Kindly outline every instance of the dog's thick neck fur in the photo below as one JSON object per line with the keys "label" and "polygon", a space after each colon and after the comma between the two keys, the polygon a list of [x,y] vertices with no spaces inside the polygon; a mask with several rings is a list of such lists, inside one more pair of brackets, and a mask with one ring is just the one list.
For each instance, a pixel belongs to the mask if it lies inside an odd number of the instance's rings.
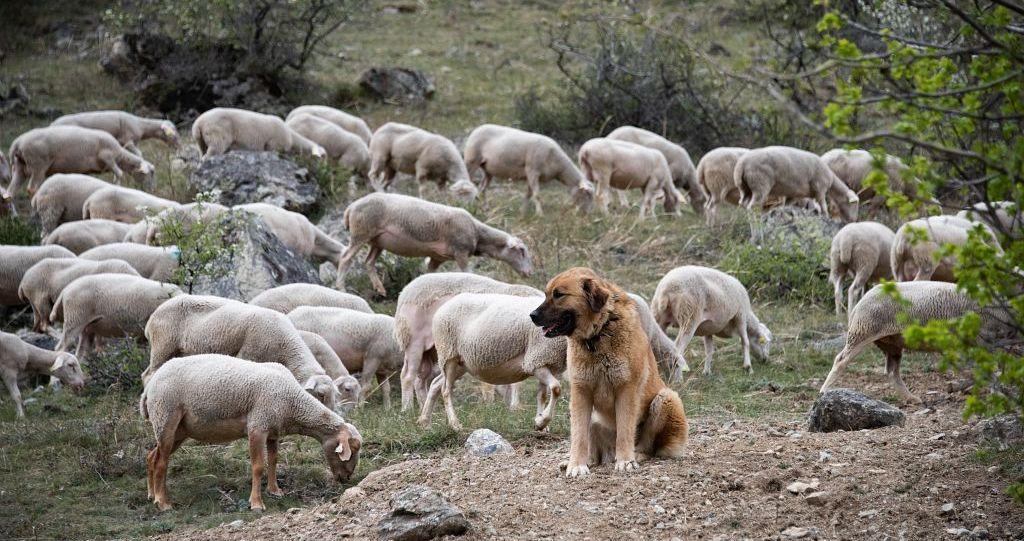
{"label": "dog's thick neck fur", "polygon": [[578,326],[574,336],[588,351],[592,352],[596,351],[597,345],[601,338],[608,335],[609,327],[612,323],[621,319],[618,313],[619,303],[622,298],[621,292],[614,291],[610,291],[606,305],[609,309],[599,312],[600,316],[597,320],[592,322],[588,329],[583,329]]}

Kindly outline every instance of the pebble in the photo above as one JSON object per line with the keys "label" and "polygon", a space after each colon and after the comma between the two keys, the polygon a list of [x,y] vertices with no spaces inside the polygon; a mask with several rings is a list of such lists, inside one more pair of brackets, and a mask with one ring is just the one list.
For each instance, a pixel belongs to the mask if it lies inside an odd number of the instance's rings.
{"label": "pebble", "polygon": [[653,511],[657,514],[664,514],[666,511],[663,507],[657,504],[656,504],[652,506]]}
{"label": "pebble", "polygon": [[939,433],[929,437],[929,441],[930,440],[934,441],[939,440],[945,437],[945,433]]}
{"label": "pebble", "polygon": [[808,537],[811,533],[809,529],[805,527],[801,527],[791,526],[782,531],[781,534],[784,537],[791,539],[797,539],[804,538]]}
{"label": "pebble", "polygon": [[235,529],[242,527],[245,524],[243,520],[239,519],[238,519],[228,524],[228,527]]}
{"label": "pebble", "polygon": [[819,485],[819,481],[816,479],[812,479],[811,483],[807,483],[800,481],[796,481],[790,484],[786,487],[788,491],[794,494],[801,494],[809,490],[816,489]]}
{"label": "pebble", "polygon": [[954,510],[954,504],[950,502],[951,503],[946,503],[941,506],[940,510],[940,514],[944,515],[951,514]]}
{"label": "pebble", "polygon": [[805,497],[805,501],[809,504],[813,505],[818,506],[824,505],[829,500],[830,493],[826,491],[818,491],[810,494]]}
{"label": "pebble", "polygon": [[819,451],[819,459],[818,457],[819,462],[824,462],[830,459],[832,455],[829,451],[821,450],[823,451]]}
{"label": "pebble", "polygon": [[875,516],[879,513],[877,509],[867,509],[869,510],[862,511],[858,513],[858,517],[863,518],[870,518]]}
{"label": "pebble", "polygon": [[957,528],[950,528],[946,529],[947,533],[951,534],[955,536],[960,537],[966,536],[971,534],[971,531],[962,527]]}

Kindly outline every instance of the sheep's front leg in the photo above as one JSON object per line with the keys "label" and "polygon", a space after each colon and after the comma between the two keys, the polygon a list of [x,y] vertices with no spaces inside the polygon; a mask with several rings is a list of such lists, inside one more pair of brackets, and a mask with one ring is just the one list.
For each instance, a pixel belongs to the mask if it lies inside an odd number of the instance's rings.
{"label": "sheep's front leg", "polygon": [[0,373],[0,374],[6,386],[14,404],[17,418],[24,418],[25,416],[21,394],[17,382],[17,374],[7,371]]}
{"label": "sheep's front leg", "polygon": [[141,158],[142,154],[140,150],[135,143],[131,141],[126,142],[121,145],[127,150],[133,154]]}
{"label": "sheep's front leg", "polygon": [[578,388],[572,388],[570,399],[570,445],[569,460],[566,470],[566,477],[572,478],[585,476],[590,473],[587,462],[590,452],[590,438],[591,422],[593,411],[593,404],[592,389]]}
{"label": "sheep's front leg", "polygon": [[147,499],[152,501],[155,494],[154,478],[155,470],[155,464],[158,453],[158,446],[154,446],[154,448],[147,453]]}
{"label": "sheep's front leg", "polygon": [[383,407],[387,410],[391,410],[391,389],[390,376],[382,378],[379,374],[378,376],[379,386],[381,390]]}
{"label": "sheep's front leg", "polygon": [[714,337],[710,335],[702,337],[704,341],[705,355],[705,366],[710,367],[712,362],[712,358],[715,350]]}
{"label": "sheep's front leg", "polygon": [[268,438],[266,442],[267,456],[267,474],[268,478],[267,485],[267,490],[269,494],[276,496],[282,496],[285,492],[277,485],[277,478],[276,474],[277,470],[278,450],[278,440]]}
{"label": "sheep's front leg", "polygon": [[741,319],[738,326],[738,330],[743,348],[743,368],[751,375],[753,371],[751,361],[749,336],[747,328],[747,324],[745,320]]}
{"label": "sheep's front leg", "polygon": [[[538,392],[538,412],[534,421],[536,430],[546,430],[553,417],[554,410],[561,392],[561,388],[559,380],[546,367],[542,367],[536,370],[534,375],[539,381],[541,386]],[[546,395],[546,403],[542,412],[540,408],[540,390],[544,390]]]}
{"label": "sheep's front leg", "polygon": [[900,368],[902,356],[902,347],[898,344],[887,342],[879,341],[875,344],[882,350],[886,357],[886,369],[888,378],[892,387],[894,388],[904,401],[914,404],[919,404],[923,402],[919,397],[910,392],[902,379],[900,372]]}
{"label": "sheep's front leg", "polygon": [[543,216],[542,208],[539,199],[540,186],[539,177],[534,174],[529,174],[527,177],[527,201],[532,203],[537,216]]}
{"label": "sheep's front leg", "polygon": [[444,383],[444,374],[442,373],[435,377],[431,384],[427,393],[422,402],[420,415],[418,422],[421,426],[426,427],[430,425],[430,419],[433,409],[433,405],[436,400],[437,395],[441,390]]}
{"label": "sheep's front leg", "polygon": [[402,403],[401,411],[409,411],[413,406],[416,399],[415,387],[423,357],[424,351],[420,342],[415,339],[406,349],[404,353],[404,360],[402,370],[400,376]]}
{"label": "sheep's front leg", "polygon": [[264,466],[266,458],[267,434],[266,430],[254,430],[249,432],[249,445],[252,473],[251,493],[249,498],[250,506],[253,511],[262,511],[266,509],[262,499],[261,490],[262,477],[264,472]]}
{"label": "sheep's front leg", "polygon": [[368,357],[364,361],[361,373],[359,378],[362,389],[362,397],[360,401],[360,405],[366,401],[372,391],[372,386],[373,380],[377,373],[380,365],[380,358]]}
{"label": "sheep's front leg", "polygon": [[626,472],[637,471],[639,467],[635,455],[636,434],[638,413],[637,409],[638,393],[637,386],[632,382],[619,388],[616,393],[615,400],[615,470]]}
{"label": "sheep's front leg", "polygon": [[354,257],[365,242],[352,239],[351,243],[339,259],[337,266],[337,277],[335,287],[340,290],[344,291],[345,283],[345,277]]}
{"label": "sheep's front leg", "polygon": [[834,360],[833,366],[826,378],[819,392],[823,393],[832,387],[846,366],[852,359],[858,355],[869,342],[865,341],[852,341],[848,338],[847,343]]}
{"label": "sheep's front leg", "polygon": [[123,183],[124,179],[124,173],[119,166],[113,156],[101,156],[100,159],[108,169],[112,172],[119,183]]}

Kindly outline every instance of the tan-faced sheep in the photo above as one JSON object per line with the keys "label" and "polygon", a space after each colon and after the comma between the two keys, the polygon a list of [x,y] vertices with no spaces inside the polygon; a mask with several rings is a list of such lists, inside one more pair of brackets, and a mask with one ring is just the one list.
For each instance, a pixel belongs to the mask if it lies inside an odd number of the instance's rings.
{"label": "tan-faced sheep", "polygon": [[[862,201],[870,201],[874,199],[876,194],[873,188],[864,186],[863,182],[876,167],[875,158],[869,151],[857,149],[853,150],[837,149],[832,149],[821,155],[822,161],[852,190],[858,194]],[[889,189],[896,191],[904,191],[909,197],[914,195],[914,182],[903,182],[902,175],[907,168],[896,156],[886,155],[884,164],[881,169],[887,177]]]}
{"label": "tan-faced sheep", "polygon": [[300,307],[287,315],[298,330],[315,333],[324,338],[350,373],[358,373],[364,396],[372,391],[371,384],[375,375],[382,390],[382,397],[385,408],[390,408],[390,379],[401,371],[403,356],[394,335],[394,318],[386,315],[361,312],[342,308],[316,307]]}
{"label": "tan-faced sheep", "polygon": [[83,220],[82,211],[84,203],[92,194],[101,189],[112,185],[98,178],[80,174],[56,174],[47,178],[33,196],[31,200],[31,207],[40,220],[44,236],[63,223],[67,222]]}
{"label": "tan-faced sheep", "polygon": [[101,245],[121,242],[131,229],[131,225],[109,220],[85,220],[63,223],[41,240],[43,245],[60,245],[77,254]]}
{"label": "tan-faced sheep", "polygon": [[345,246],[332,238],[313,224],[310,220],[300,213],[289,211],[277,206],[265,203],[250,203],[235,206],[232,210],[241,210],[253,213],[261,217],[268,228],[283,244],[297,255],[304,258],[310,258],[320,262],[329,261],[340,267],[341,256],[345,250]]}
{"label": "tan-faced sheep", "polygon": [[[931,280],[947,282],[955,282],[953,270],[956,263],[956,257],[951,255],[938,260],[937,258],[940,247],[947,244],[961,246],[967,242],[969,231],[974,227],[981,228],[983,234],[989,237],[991,244],[1001,251],[993,233],[986,225],[952,216],[935,216],[910,221],[901,226],[897,231],[893,241],[890,256],[893,278],[898,281],[906,281]],[[923,240],[915,241],[923,233]]]}
{"label": "tan-faced sheep", "polygon": [[527,211],[531,202],[537,215],[542,215],[539,193],[541,183],[556,180],[569,189],[573,200],[583,211],[589,210],[594,194],[594,187],[555,141],[548,136],[492,124],[484,124],[474,129],[467,138],[463,153],[464,162],[471,176],[479,168],[484,175],[478,187],[483,195],[493,177],[525,181],[527,188],[523,210]]}
{"label": "tan-faced sheep", "polygon": [[297,114],[288,116],[286,124],[298,133],[324,148],[327,156],[332,162],[348,169],[360,177],[367,178],[369,173],[370,163],[369,147],[362,138],[323,118],[307,114]]}
{"label": "tan-faced sheep", "polygon": [[362,395],[362,387],[358,379],[352,376],[341,360],[325,339],[319,335],[308,331],[298,330],[299,334],[319,364],[334,381],[339,390],[339,406],[344,412],[358,404]]}
{"label": "tan-faced sheep", "polygon": [[119,186],[109,186],[98,190],[91,194],[83,204],[81,212],[83,220],[98,219],[106,219],[131,224],[136,223],[167,208],[175,208],[179,206],[177,202],[155,196],[143,191]]}
{"label": "tan-faced sheep", "polygon": [[65,287],[56,301],[50,315],[50,321],[64,321],[63,334],[56,350],[65,351],[77,341],[76,357],[83,359],[95,348],[95,337],[129,337],[141,339],[150,316],[162,304],[183,292],[176,286],[126,274],[92,274],[76,279]]}
{"label": "tan-faced sheep", "polygon": [[689,154],[684,148],[653,132],[632,126],[621,126],[607,135],[608,139],[625,141],[641,145],[661,152],[666,159],[672,176],[672,182],[677,189],[686,193],[689,197],[691,206],[698,215],[703,213],[706,200],[704,193],[698,184],[695,166]]}
{"label": "tan-faced sheep", "polygon": [[304,342],[292,323],[286,316],[275,311],[220,297],[193,295],[180,295],[162,304],[155,310],[145,328],[145,335],[151,346],[149,367],[141,374],[145,383],[163,363],[172,357],[208,353],[219,353],[259,362],[278,362],[287,367],[304,388],[333,410],[338,409],[340,400],[337,385],[325,372]]}
{"label": "tan-faced sheep", "polygon": [[48,258],[40,261],[26,271],[19,287],[18,293],[21,298],[28,301],[34,312],[34,331],[39,332],[46,332],[54,321],[50,317],[54,304],[64,289],[73,281],[83,276],[95,274],[119,274],[133,276],[140,276],[127,262],[119,260],[94,261],[77,258]]}
{"label": "tan-faced sheep", "polygon": [[136,173],[150,180],[155,170],[152,164],[126,150],[107,132],[71,126],[59,126],[33,129],[15,139],[10,148],[10,158],[14,172],[7,192],[16,197],[19,188],[26,178],[29,182],[27,189],[31,195],[39,183],[48,176],[57,173],[93,173],[112,172],[119,180],[124,178],[125,172]]}
{"label": "tan-faced sheep", "polygon": [[231,150],[264,151],[272,151],[305,155],[323,159],[326,155],[324,148],[293,130],[279,117],[246,110],[230,108],[214,108],[200,115],[194,122],[192,128],[192,136],[198,145],[204,160],[212,156],[223,154]]}
{"label": "tan-faced sheep", "polygon": [[96,261],[111,260],[115,259],[127,262],[133,268],[143,277],[160,282],[169,282],[180,265],[180,252],[176,246],[164,247],[151,246],[129,242],[122,242],[103,245],[86,251],[79,255],[79,259]]}
{"label": "tan-faced sheep", "polygon": [[659,193],[664,195],[663,205],[667,213],[677,213],[677,205],[681,196],[672,183],[672,177],[665,157],[660,151],[633,143],[605,138],[594,138],[581,145],[578,155],[580,164],[584,174],[596,187],[596,199],[601,212],[608,213],[609,187],[622,190],[639,189],[643,191],[643,199],[640,209],[640,219],[645,218],[649,214],[653,217],[653,204]]}
{"label": "tan-faced sheep", "polygon": [[830,269],[829,282],[834,286],[834,303],[837,317],[842,314],[842,282],[844,277],[852,276],[853,280],[848,290],[847,312],[851,311],[864,291],[867,284],[882,279],[892,279],[892,272],[890,262],[890,253],[895,234],[892,230],[883,224],[875,222],[857,222],[846,225],[836,233],[831,242],[830,255]]}
{"label": "tan-faced sheep", "polygon": [[752,373],[751,348],[757,358],[767,361],[772,335],[766,326],[762,324],[752,310],[747,290],[736,278],[712,268],[693,266],[682,266],[668,272],[659,283],[651,303],[652,311],[657,322],[665,329],[674,324],[678,328],[677,349],[684,355],[688,344],[695,335],[703,337],[705,350],[704,376],[710,375],[715,335],[724,338],[739,335],[743,346],[743,367]]}
{"label": "tan-faced sheep", "polygon": [[734,170],[734,182],[741,194],[740,203],[750,209],[763,205],[770,196],[782,197],[786,200],[808,198],[816,203],[821,214],[829,216],[829,201],[838,209],[840,217],[847,222],[855,221],[859,210],[859,199],[855,192],[849,189],[816,154],[796,148],[780,146],[771,146],[751,150],[739,157]]}
{"label": "tan-faced sheep", "polygon": [[373,134],[367,123],[359,117],[331,107],[319,105],[305,105],[294,108],[288,115],[286,120],[290,120],[294,117],[299,115],[306,114],[327,120],[351,133],[356,135],[362,139],[365,144],[369,144]]}
{"label": "tan-faced sheep", "polygon": [[994,231],[1007,236],[1011,239],[1020,239],[1024,234],[1024,216],[1016,203],[1009,201],[993,201],[991,202],[980,202],[973,205],[968,209],[959,211],[956,216],[963,219],[981,222],[987,225]]}
{"label": "tan-faced sheep", "polygon": [[302,306],[316,306],[321,307],[344,308],[367,313],[374,313],[367,302],[359,296],[314,284],[296,283],[289,284],[266,290],[250,300],[249,304],[274,310],[286,314]]}
{"label": "tan-faced sheep", "polygon": [[718,206],[725,202],[735,205],[739,204],[740,192],[734,181],[734,172],[736,164],[741,156],[748,152],[748,148],[734,147],[719,147],[710,151],[702,157],[697,166],[696,171],[697,184],[705,195],[706,201],[705,206],[706,220],[709,225],[713,224],[717,215]]}
{"label": "tan-faced sheep", "polygon": [[350,233],[350,245],[338,264],[337,289],[343,289],[346,272],[356,254],[364,244],[369,244],[370,250],[365,263],[375,290],[383,296],[386,292],[374,266],[376,259],[383,250],[407,257],[428,257],[428,273],[436,270],[443,262],[453,260],[463,272],[468,269],[470,257],[476,255],[489,257],[505,262],[522,275],[529,276],[532,272],[532,260],[525,244],[518,238],[483,223],[463,209],[396,194],[374,193],[363,197],[349,205],[344,212],[344,225]]}
{"label": "tan-faced sheep", "polygon": [[471,181],[464,162],[453,142],[446,137],[409,125],[390,122],[377,129],[369,144],[371,158],[370,179],[378,191],[388,190],[397,173],[414,174],[420,197],[424,196],[425,183],[432,179],[436,181],[440,190],[447,183],[451,184],[448,190],[464,200],[474,200],[479,191]]}
{"label": "tan-faced sheep", "polygon": [[48,258],[74,258],[75,254],[61,246],[6,246],[0,245],[0,306],[18,306],[25,305],[27,301],[19,296],[19,288],[26,272],[38,262]]}
{"label": "tan-faced sheep", "polygon": [[174,124],[167,120],[144,118],[122,111],[106,110],[76,113],[62,116],[56,119],[50,126],[75,126],[103,131],[113,136],[124,148],[137,155],[142,155],[137,146],[140,141],[150,139],[157,139],[176,149],[180,144],[180,137]]}
{"label": "tan-faced sheep", "polygon": [[299,434],[313,438],[320,442],[326,460],[335,479],[339,482],[349,479],[356,467],[363,438],[354,426],[307,394],[298,383],[270,359],[261,364],[222,355],[198,355],[172,359],[155,372],[140,397],[140,413],[153,427],[156,444],[147,455],[147,496],[163,511],[171,508],[166,485],[166,474],[170,455],[188,438],[207,443],[221,443],[248,438],[252,468],[252,488],[249,502],[253,510],[264,511],[261,486],[265,463],[268,478],[267,491],[276,496],[284,494],[277,484],[276,473],[279,439],[290,434]]}
{"label": "tan-faced sheep", "polygon": [[77,393],[84,387],[84,376],[79,362],[75,356],[68,353],[52,351],[37,347],[22,340],[16,335],[0,331],[0,375],[14,403],[17,418],[25,418],[23,403],[18,384],[19,379],[32,374],[48,375],[55,377],[63,384],[68,386]]}

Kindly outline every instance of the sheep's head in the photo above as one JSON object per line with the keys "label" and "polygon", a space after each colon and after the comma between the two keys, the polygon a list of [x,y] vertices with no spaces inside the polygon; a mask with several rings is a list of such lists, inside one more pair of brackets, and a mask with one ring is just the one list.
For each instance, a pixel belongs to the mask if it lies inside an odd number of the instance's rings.
{"label": "sheep's head", "polygon": [[509,236],[505,243],[494,256],[494,257],[507,263],[520,274],[527,277],[531,275],[533,271],[532,260],[531,256],[524,242],[518,238],[513,236]]}
{"label": "sheep's head", "polygon": [[69,353],[59,353],[50,369],[51,375],[55,376],[60,380],[62,384],[69,386],[75,393],[79,393],[84,388],[85,380],[80,363],[76,357]]}
{"label": "sheep's head", "polygon": [[359,453],[363,441],[359,432],[353,424],[345,422],[336,433],[324,439],[322,443],[322,448],[330,469],[336,481],[343,482],[350,478],[357,465]]}
{"label": "sheep's head", "polygon": [[850,191],[845,201],[838,205],[840,216],[844,222],[853,222],[857,221],[860,200],[856,193],[852,191]]}
{"label": "sheep's head", "polygon": [[449,188],[449,191],[461,200],[468,202],[475,200],[479,193],[478,189],[469,179],[460,179],[452,184]]}
{"label": "sheep's head", "polygon": [[350,375],[340,377],[334,380],[333,384],[337,387],[339,394],[339,405],[341,411],[347,411],[355,407],[359,402],[362,389],[358,379]]}
{"label": "sheep's head", "polygon": [[135,171],[137,175],[142,177],[146,180],[152,179],[155,173],[155,167],[149,162],[145,160],[140,159]]}
{"label": "sheep's head", "polygon": [[9,216],[16,216],[17,214],[11,194],[0,186],[0,217]]}
{"label": "sheep's head", "polygon": [[319,401],[333,411],[338,411],[341,400],[338,388],[330,377],[324,374],[311,376],[304,384],[304,389]]}
{"label": "sheep's head", "polygon": [[176,128],[172,122],[168,121],[161,122],[160,131],[160,139],[175,148],[180,148],[180,137]]}
{"label": "sheep's head", "polygon": [[574,204],[584,212],[588,212],[592,209],[595,193],[594,185],[588,181],[584,180],[571,190],[571,197]]}
{"label": "sheep's head", "polygon": [[313,144],[310,152],[313,157],[319,160],[322,160],[326,158],[326,150],[321,146],[317,144]]}
{"label": "sheep's head", "polygon": [[767,361],[769,357],[771,343],[773,339],[771,331],[762,323],[758,323],[756,327],[757,330],[752,337],[751,347],[755,356],[762,361]]}

